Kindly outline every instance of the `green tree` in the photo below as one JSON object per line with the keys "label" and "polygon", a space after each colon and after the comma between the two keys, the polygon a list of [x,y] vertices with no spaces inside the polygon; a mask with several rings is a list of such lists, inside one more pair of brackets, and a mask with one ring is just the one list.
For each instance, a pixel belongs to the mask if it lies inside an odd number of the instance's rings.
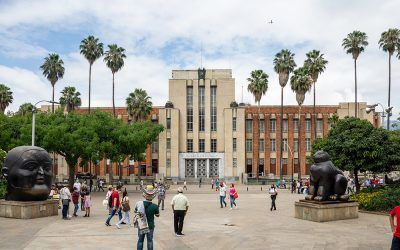
{"label": "green tree", "polygon": [[34,108],[33,104],[31,103],[23,103],[19,108],[17,112],[18,115],[25,115],[32,114],[32,112]]}
{"label": "green tree", "polygon": [[[391,58],[394,52],[398,49],[400,50],[400,30],[396,28],[391,28],[393,29],[389,29],[381,34],[381,37],[379,41],[379,45],[382,50],[389,53],[388,54],[389,77],[388,94],[388,107],[391,107]],[[390,112],[388,113],[387,122],[387,128],[389,131],[390,127]]]}
{"label": "green tree", "polygon": [[13,95],[12,97],[13,92],[10,89],[10,88],[3,84],[0,84],[0,112],[4,114],[5,110],[13,101]]}
{"label": "green tree", "polygon": [[380,172],[390,171],[393,166],[400,163],[398,153],[400,149],[400,144],[391,137],[391,132],[380,128],[374,128],[373,125],[366,120],[362,120],[352,117],[339,120],[332,128],[329,132],[327,137],[323,139],[319,139],[315,141],[312,148],[312,155],[318,150],[323,150],[329,153],[334,164],[339,168],[343,170],[352,171],[355,181],[357,193],[360,189],[360,185],[358,177],[358,173],[367,171]]}
{"label": "green tree", "polygon": [[99,39],[91,35],[81,41],[80,48],[80,53],[88,60],[89,64],[89,100],[88,111],[90,114],[91,110],[91,71],[93,63],[99,58],[103,55],[103,43],[99,42]]}
{"label": "green tree", "polygon": [[146,91],[142,89],[135,89],[134,92],[130,93],[128,97],[126,99],[127,110],[128,114],[132,117],[133,122],[140,121],[144,121],[150,114],[152,110],[152,106],[151,97],[148,96]]}
{"label": "green tree", "polygon": [[274,64],[274,69],[277,74],[278,72],[279,78],[279,83],[281,87],[281,118],[280,116],[281,121],[280,132],[281,130],[280,136],[281,140],[280,151],[280,178],[282,181],[283,177],[283,162],[282,164],[283,158],[283,90],[287,83],[289,79],[289,74],[293,71],[296,66],[296,64],[294,60],[294,53],[293,53],[286,49],[284,49],[280,51],[280,52],[276,54],[273,62]]}
{"label": "green tree", "polygon": [[80,94],[81,93],[76,91],[75,87],[69,86],[67,86],[60,92],[62,95],[59,100],[60,103],[64,108],[65,106],[68,113],[75,110],[75,108],[81,106],[81,101]]}
{"label": "green tree", "polygon": [[114,81],[115,77],[115,73],[122,69],[124,65],[124,58],[127,58],[126,57],[125,53],[124,55],[125,49],[115,44],[110,44],[112,45],[108,45],[108,49],[105,53],[105,57],[104,60],[106,63],[107,67],[111,70],[112,74],[112,93],[113,111],[113,115],[115,118],[115,93],[114,95],[115,90],[115,86]]}
{"label": "green tree", "polygon": [[304,63],[305,67],[307,67],[307,69],[312,79],[313,83],[313,116],[315,126],[314,127],[314,138],[317,138],[317,134],[316,123],[317,125],[316,116],[316,83],[320,74],[323,73],[326,68],[328,61],[323,58],[324,54],[320,53],[321,52],[317,50],[313,50],[306,54],[307,58]]}
{"label": "green tree", "polygon": [[[298,129],[298,133],[300,136],[301,130],[301,109],[305,99],[305,94],[310,91],[313,84],[313,80],[309,73],[311,73],[307,70],[310,69],[307,67],[301,67],[295,70],[294,70],[293,74],[290,79],[291,88],[294,93],[295,91],[296,97],[296,98],[299,108],[298,118],[299,122]],[[298,178],[301,179],[301,164],[300,153],[298,153],[298,159],[299,165]],[[298,152],[301,152],[301,140],[298,140]]]}
{"label": "green tree", "polygon": [[64,63],[61,59],[58,54],[54,53],[47,55],[49,56],[44,59],[45,60],[43,64],[39,67],[43,70],[43,74],[50,82],[52,86],[52,113],[54,113],[54,88],[56,83],[59,79],[63,78],[64,72],[65,72]]}
{"label": "green tree", "polygon": [[347,54],[352,54],[354,61],[355,93],[355,117],[357,118],[358,109],[357,94],[357,60],[359,56],[364,50],[367,45],[368,45],[366,33],[359,31],[354,31],[350,33],[349,33],[346,38],[343,39],[342,45],[344,49],[345,49]]}

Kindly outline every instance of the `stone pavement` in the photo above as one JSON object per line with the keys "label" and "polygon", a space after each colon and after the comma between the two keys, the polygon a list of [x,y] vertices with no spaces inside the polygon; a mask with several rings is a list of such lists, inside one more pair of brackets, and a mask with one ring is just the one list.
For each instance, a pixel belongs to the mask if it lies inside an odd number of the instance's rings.
{"label": "stone pavement", "polygon": [[[298,200],[303,195],[291,194],[286,190],[280,190],[277,200],[277,211],[269,211],[270,200],[265,190],[260,191],[260,186],[250,186],[248,192],[245,185],[239,187],[238,209],[232,210],[219,208],[218,193],[212,190],[208,184],[200,189],[196,186],[189,186],[188,192],[184,192],[192,204],[185,219],[184,230],[185,236],[177,238],[173,233],[173,216],[170,201],[177,187],[173,185],[167,193],[166,206],[160,217],[155,219],[156,226],[154,238],[154,249],[314,249],[390,249],[391,237],[389,226],[388,217],[379,215],[359,213],[359,219],[320,223],[294,219],[294,201]],[[114,226],[107,228],[104,224],[108,213],[101,203],[106,193],[94,193],[94,204],[90,218],[79,217],[66,221],[60,219],[61,216],[35,219],[31,220],[20,220],[0,218],[0,249],[136,249],[137,229],[125,227],[118,229]],[[141,199],[141,194],[135,190],[135,186],[128,187],[131,204]],[[118,217],[113,217],[112,224],[116,223]]]}

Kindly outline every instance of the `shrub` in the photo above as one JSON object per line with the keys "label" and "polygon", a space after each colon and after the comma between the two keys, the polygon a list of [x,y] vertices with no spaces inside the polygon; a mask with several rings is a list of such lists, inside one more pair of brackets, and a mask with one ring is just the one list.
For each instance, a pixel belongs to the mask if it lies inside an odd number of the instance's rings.
{"label": "shrub", "polygon": [[0,199],[4,199],[5,198],[7,183],[6,181],[1,181],[0,179]]}
{"label": "shrub", "polygon": [[364,210],[371,211],[387,212],[394,208],[395,206],[400,205],[400,187],[396,185],[389,186],[378,188],[372,188],[366,189],[359,193],[360,194],[351,195],[350,200],[359,202],[359,208]]}

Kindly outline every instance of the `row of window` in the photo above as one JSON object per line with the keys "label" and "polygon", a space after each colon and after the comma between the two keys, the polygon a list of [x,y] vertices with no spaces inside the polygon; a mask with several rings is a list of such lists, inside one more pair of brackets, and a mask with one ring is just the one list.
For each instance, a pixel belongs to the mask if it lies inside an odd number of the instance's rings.
{"label": "row of window", "polygon": [[[288,149],[291,151],[298,152],[299,147],[299,143],[298,138],[294,139],[294,147],[293,149],[289,148],[288,142],[286,138],[284,138],[283,141],[283,151],[287,153]],[[253,140],[251,139],[246,139],[246,152],[253,152]],[[270,139],[270,152],[276,152],[277,148],[276,147],[276,139]],[[306,151],[309,152],[311,151],[311,141],[310,137],[305,139],[306,145]],[[262,152],[265,150],[264,139],[259,139],[259,151]],[[236,138],[233,138],[233,151],[236,152],[237,148],[237,142]]]}
{"label": "row of window", "polygon": [[[186,115],[187,121],[186,123],[187,131],[193,131],[193,86],[188,86],[186,90],[186,102],[187,108]],[[199,131],[205,131],[205,86],[199,86],[198,110],[199,114]],[[217,105],[216,107],[217,102],[216,97],[217,99],[217,91],[216,86],[211,86],[211,93],[210,106],[211,120],[210,124],[211,128],[211,131],[217,131]]]}
{"label": "row of window", "polygon": [[[246,133],[252,133],[253,131],[253,120],[247,118],[246,123]],[[270,119],[269,122],[269,131],[273,133],[276,132],[276,119]],[[261,120],[258,120],[259,124],[259,133],[264,133],[265,131],[265,123],[263,119],[259,119]],[[317,132],[322,132],[323,130],[323,120],[321,119],[317,119]],[[305,122],[305,128],[306,132],[311,132],[311,119],[306,119]],[[298,132],[299,126],[299,120],[294,118],[293,123],[293,128],[294,132]],[[288,130],[288,120],[283,118],[282,122],[283,132],[287,132]],[[236,131],[236,117],[233,117],[232,123],[233,127],[233,130]]]}
{"label": "row of window", "polygon": [[[213,152],[217,152],[217,139],[211,139],[210,144],[211,146],[210,151]],[[193,139],[187,139],[187,143],[186,144],[187,148],[187,152],[193,152]],[[199,147],[198,152],[205,152],[205,139],[199,139]],[[167,150],[171,148],[168,148],[168,138],[167,140]]]}
{"label": "row of window", "polygon": [[[276,158],[270,158],[270,163],[271,165],[275,165],[276,163]],[[282,158],[282,163],[283,165],[287,165],[288,163],[288,158]],[[252,161],[254,161],[250,158],[249,158],[247,159],[246,160],[246,165],[252,165]],[[264,158],[260,158],[259,161],[259,165],[264,165]],[[299,162],[297,158],[294,159],[294,164],[297,165],[299,164]]]}

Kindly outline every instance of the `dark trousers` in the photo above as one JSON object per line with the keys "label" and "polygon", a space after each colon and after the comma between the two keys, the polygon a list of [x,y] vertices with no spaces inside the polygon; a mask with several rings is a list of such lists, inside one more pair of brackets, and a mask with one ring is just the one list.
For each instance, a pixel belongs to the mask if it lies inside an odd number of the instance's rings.
{"label": "dark trousers", "polygon": [[174,210],[174,230],[176,234],[181,234],[182,232],[184,220],[185,215],[186,211],[184,210]]}
{"label": "dark trousers", "polygon": [[107,224],[109,224],[113,216],[117,213],[118,213],[119,221],[122,219],[122,213],[120,209],[118,208],[116,209],[112,209],[112,211],[110,215],[106,221]]}
{"label": "dark trousers", "polygon": [[275,202],[276,198],[276,195],[271,195],[271,201],[272,199],[271,208],[270,210],[272,211],[272,209],[276,210],[276,206]]}
{"label": "dark trousers", "polygon": [[391,250],[399,250],[400,248],[400,238],[398,238],[394,236],[393,236],[391,248]]}
{"label": "dark trousers", "polygon": [[224,203],[225,206],[225,208],[227,204],[226,204],[225,200],[225,196],[220,196],[220,204],[222,209]]}
{"label": "dark trousers", "polygon": [[65,205],[63,205],[62,212],[62,218],[67,218],[68,208],[69,208],[69,204]]}
{"label": "dark trousers", "polygon": [[164,209],[164,199],[158,199],[158,207],[160,207],[160,204],[163,206],[161,207],[163,211]]}

